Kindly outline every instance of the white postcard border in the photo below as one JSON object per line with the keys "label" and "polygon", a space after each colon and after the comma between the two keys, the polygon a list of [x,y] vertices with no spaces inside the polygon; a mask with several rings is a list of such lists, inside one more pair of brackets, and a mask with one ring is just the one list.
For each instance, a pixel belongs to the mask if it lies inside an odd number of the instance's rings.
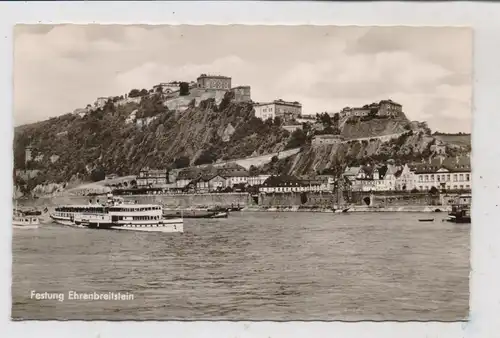
{"label": "white postcard border", "polygon": [[[225,337],[318,337],[322,336],[367,337],[498,337],[500,330],[500,241],[500,228],[498,224],[500,193],[500,177],[497,165],[500,158],[500,151],[497,145],[500,128],[500,119],[495,119],[496,110],[500,108],[500,43],[500,4],[483,2],[425,3],[367,2],[352,3],[302,2],[124,2],[53,2],[49,3],[1,2],[0,7],[0,74],[5,75],[0,78],[1,136],[1,150],[4,163],[1,169],[3,175],[0,208],[3,219],[0,260],[1,278],[0,309],[1,331],[12,337],[48,336],[53,337]],[[10,223],[12,187],[10,178],[12,174],[12,28],[15,23],[37,23],[204,24],[279,24],[361,25],[470,26],[474,28],[473,150],[472,177],[474,181],[473,225],[471,239],[472,260],[470,321],[466,323],[391,323],[294,322],[284,323],[260,322],[71,322],[10,322],[11,293],[11,230]]]}

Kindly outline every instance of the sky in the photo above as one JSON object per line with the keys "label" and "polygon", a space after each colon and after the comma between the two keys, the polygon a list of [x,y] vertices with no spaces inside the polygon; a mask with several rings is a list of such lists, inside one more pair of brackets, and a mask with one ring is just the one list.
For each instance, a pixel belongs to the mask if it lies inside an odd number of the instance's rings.
{"label": "sky", "polygon": [[14,122],[16,126],[58,116],[93,103],[97,97],[122,95],[134,88],[149,88],[161,82],[178,81],[194,81],[202,73],[232,76],[232,85],[250,85],[253,101],[264,102],[279,99],[302,102],[304,115],[321,112],[336,112],[347,106],[360,106],[385,99],[391,99],[403,105],[403,110],[410,120],[427,121],[433,131],[450,132],[470,132],[472,120],[472,62],[473,36],[471,28],[438,27],[279,26],[211,25],[190,26],[105,25],[16,25],[14,32]]}

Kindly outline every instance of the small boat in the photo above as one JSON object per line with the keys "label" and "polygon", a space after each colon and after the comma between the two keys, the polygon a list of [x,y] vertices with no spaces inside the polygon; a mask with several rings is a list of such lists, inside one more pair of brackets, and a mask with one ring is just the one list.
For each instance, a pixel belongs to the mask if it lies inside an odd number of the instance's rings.
{"label": "small boat", "polygon": [[27,215],[23,213],[18,210],[14,210],[12,221],[13,228],[20,229],[34,229],[38,228],[40,224],[40,220],[37,216],[31,215]]}
{"label": "small boat", "polygon": [[463,194],[465,195],[460,195],[457,199],[456,203],[452,205],[452,209],[449,215],[448,221],[455,223],[471,223],[471,213],[470,215],[471,207],[471,194]]}
{"label": "small boat", "polygon": [[352,208],[350,207],[345,207],[347,206],[342,207],[338,206],[334,206],[332,209],[333,212],[336,213],[346,213]]}
{"label": "small boat", "polygon": [[226,218],[228,217],[228,213],[226,212],[220,212],[215,214],[211,217],[209,218]]}
{"label": "small boat", "polygon": [[430,219],[419,219],[419,222],[432,222],[435,220],[432,218]]}
{"label": "small boat", "polygon": [[219,206],[217,206],[207,209],[208,212],[216,213],[217,212],[227,212],[231,211],[231,208]]}

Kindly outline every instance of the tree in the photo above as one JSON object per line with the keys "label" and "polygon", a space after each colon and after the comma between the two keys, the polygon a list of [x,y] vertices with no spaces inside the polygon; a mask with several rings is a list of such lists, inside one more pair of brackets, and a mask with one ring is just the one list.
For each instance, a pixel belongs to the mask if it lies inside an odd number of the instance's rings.
{"label": "tree", "polygon": [[190,91],[189,90],[189,84],[186,82],[181,82],[179,87],[180,87],[179,95],[182,96],[184,96],[189,95]]}
{"label": "tree", "polygon": [[253,165],[251,165],[249,169],[249,174],[250,176],[254,176],[258,175],[259,171],[257,167]]}
{"label": "tree", "polygon": [[204,150],[199,157],[195,160],[194,164],[197,165],[210,164],[214,162],[217,158],[216,154],[211,150],[209,148],[208,150]]}
{"label": "tree", "polygon": [[328,113],[325,112],[319,116],[320,120],[321,123],[326,127],[330,127],[332,124],[332,120]]}
{"label": "tree", "polygon": [[275,116],[277,117],[274,117],[274,125],[279,126],[281,126],[282,122],[281,118],[279,116]]}
{"label": "tree", "polygon": [[105,179],[105,172],[103,168],[95,168],[91,173],[91,179],[93,182],[100,181]]}
{"label": "tree", "polygon": [[302,129],[297,129],[292,132],[291,137],[286,146],[285,145],[285,149],[288,149],[300,147],[306,144],[307,140],[307,136]]}
{"label": "tree", "polygon": [[141,94],[139,90],[137,89],[133,89],[129,92],[128,97],[132,98],[141,96]]}
{"label": "tree", "polygon": [[429,191],[429,192],[431,195],[435,195],[439,193],[439,190],[434,186],[432,186],[430,190]]}
{"label": "tree", "polygon": [[182,156],[175,159],[173,164],[174,168],[178,169],[187,167],[190,165],[190,161],[189,157],[185,156]]}

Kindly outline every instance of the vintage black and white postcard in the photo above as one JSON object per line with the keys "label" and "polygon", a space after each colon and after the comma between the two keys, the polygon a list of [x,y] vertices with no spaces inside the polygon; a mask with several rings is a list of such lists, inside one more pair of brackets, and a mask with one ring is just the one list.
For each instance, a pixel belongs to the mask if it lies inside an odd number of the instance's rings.
{"label": "vintage black and white postcard", "polygon": [[12,320],[118,320],[385,321],[466,321],[469,311],[470,246],[472,173],[471,160],[472,100],[472,29],[463,27],[198,25],[16,25],[14,32],[14,107],[12,251]]}

